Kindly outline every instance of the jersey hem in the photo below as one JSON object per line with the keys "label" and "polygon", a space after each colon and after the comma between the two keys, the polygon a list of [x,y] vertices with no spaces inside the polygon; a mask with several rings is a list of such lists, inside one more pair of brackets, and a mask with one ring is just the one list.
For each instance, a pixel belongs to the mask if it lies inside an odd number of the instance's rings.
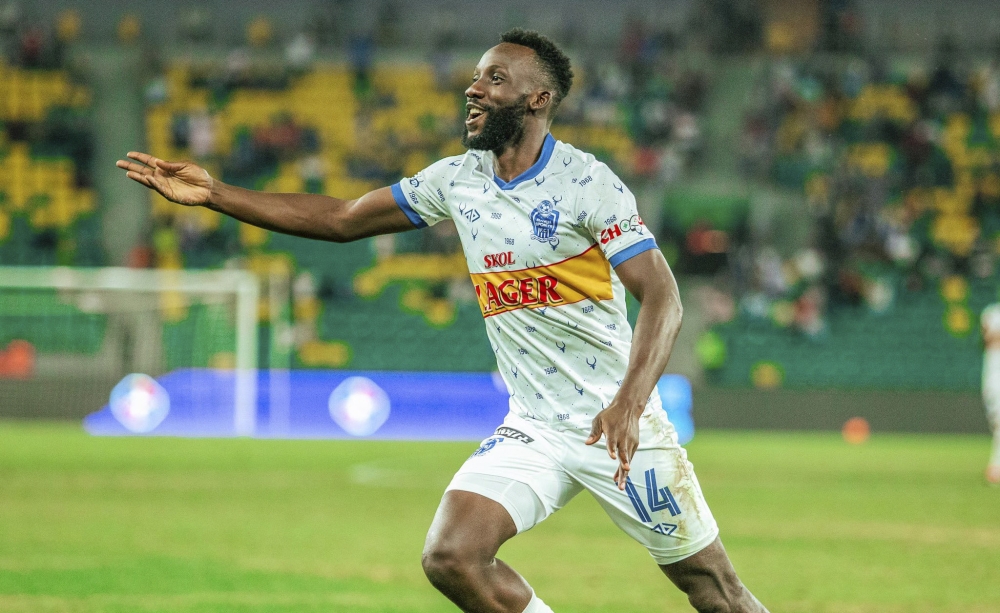
{"label": "jersey hem", "polygon": [[399,183],[391,185],[392,194],[396,203],[411,222],[418,228],[423,228],[428,226],[427,222],[412,208],[405,195]]}

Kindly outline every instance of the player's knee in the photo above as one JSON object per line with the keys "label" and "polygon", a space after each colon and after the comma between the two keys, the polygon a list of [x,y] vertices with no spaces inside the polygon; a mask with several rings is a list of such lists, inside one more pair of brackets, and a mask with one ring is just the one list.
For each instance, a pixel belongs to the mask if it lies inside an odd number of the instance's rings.
{"label": "player's knee", "polygon": [[437,587],[465,582],[471,576],[475,563],[474,556],[471,556],[459,546],[449,544],[435,543],[425,547],[422,557],[422,566],[425,574],[432,584]]}

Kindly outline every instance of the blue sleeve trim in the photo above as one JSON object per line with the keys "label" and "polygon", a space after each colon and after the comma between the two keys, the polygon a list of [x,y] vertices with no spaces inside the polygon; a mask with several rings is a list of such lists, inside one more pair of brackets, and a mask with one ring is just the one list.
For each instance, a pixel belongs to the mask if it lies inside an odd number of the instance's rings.
{"label": "blue sleeve trim", "polygon": [[392,194],[396,203],[415,227],[420,228],[427,227],[427,223],[423,219],[411,206],[406,197],[399,183],[391,185]]}
{"label": "blue sleeve trim", "polygon": [[658,248],[654,238],[647,238],[626,248],[610,257],[609,261],[612,267],[616,267],[622,263],[641,253]]}

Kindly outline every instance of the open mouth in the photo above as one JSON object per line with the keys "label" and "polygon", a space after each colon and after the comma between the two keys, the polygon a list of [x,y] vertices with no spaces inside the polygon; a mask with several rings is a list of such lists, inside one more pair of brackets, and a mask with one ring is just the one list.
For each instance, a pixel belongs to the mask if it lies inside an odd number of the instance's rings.
{"label": "open mouth", "polygon": [[486,114],[486,111],[478,107],[473,107],[469,106],[468,109],[468,113],[467,118],[465,123],[468,125],[471,125],[475,123]]}

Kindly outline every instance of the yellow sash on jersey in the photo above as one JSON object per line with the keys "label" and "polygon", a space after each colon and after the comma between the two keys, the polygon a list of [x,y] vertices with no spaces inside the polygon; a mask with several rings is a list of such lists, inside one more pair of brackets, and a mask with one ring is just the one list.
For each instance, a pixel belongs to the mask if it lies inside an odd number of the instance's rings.
{"label": "yellow sash on jersey", "polygon": [[595,244],[580,254],[553,264],[522,269],[471,274],[482,312],[487,317],[522,308],[536,308],[571,304],[587,299],[596,301],[612,299],[611,266],[601,250]]}

